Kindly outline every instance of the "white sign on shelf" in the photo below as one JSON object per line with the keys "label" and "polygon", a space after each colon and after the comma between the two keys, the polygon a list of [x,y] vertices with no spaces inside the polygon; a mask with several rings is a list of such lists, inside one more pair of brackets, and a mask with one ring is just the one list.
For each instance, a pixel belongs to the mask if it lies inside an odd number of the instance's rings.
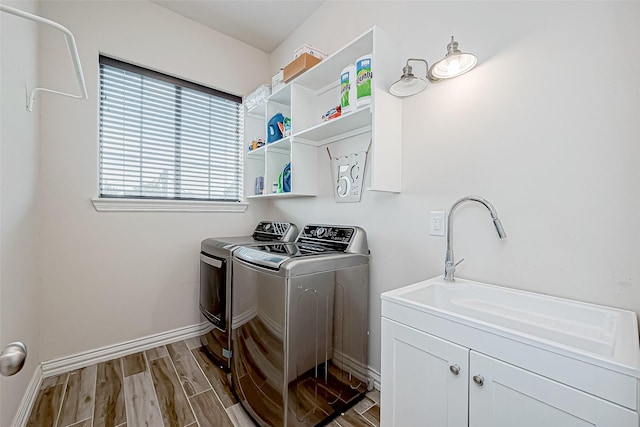
{"label": "white sign on shelf", "polygon": [[346,156],[336,157],[332,157],[329,151],[329,156],[331,160],[334,191],[334,198],[337,203],[350,203],[359,202],[361,198],[363,181],[366,163],[367,153],[366,151],[356,153],[352,153]]}

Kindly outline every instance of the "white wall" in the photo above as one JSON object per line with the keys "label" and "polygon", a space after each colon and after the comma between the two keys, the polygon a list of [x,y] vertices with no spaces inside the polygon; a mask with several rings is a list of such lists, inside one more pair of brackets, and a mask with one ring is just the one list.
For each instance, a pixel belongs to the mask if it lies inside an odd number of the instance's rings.
{"label": "white wall", "polygon": [[[76,37],[90,97],[83,101],[48,95],[41,96],[41,187],[42,236],[40,240],[42,255],[42,360],[48,360],[198,323],[198,257],[200,241],[205,237],[249,234],[257,222],[264,217],[264,208],[252,206],[244,214],[230,213],[107,213],[95,211],[89,199],[98,195],[98,54],[102,53],[235,94],[246,95],[268,78],[268,55],[147,1],[46,1],[41,3],[41,14],[68,27]],[[77,91],[63,39],[43,30],[41,40],[41,82],[46,85]]]}
{"label": "white wall", "polygon": [[[538,292],[640,311],[640,166],[640,54],[630,43],[640,39],[640,2],[343,2],[327,2],[271,55],[271,74],[290,61],[293,50],[305,41],[330,54],[376,24],[400,42],[405,57],[422,57],[431,62],[442,58],[451,35],[455,35],[462,49],[477,54],[480,65],[468,75],[437,85],[431,85],[422,93],[403,101],[402,194],[364,193],[360,204],[337,204],[333,201],[329,162],[325,155],[319,155],[319,196],[313,199],[290,199],[274,202],[272,213],[301,224],[312,222],[358,224],[367,230],[371,252],[371,323],[370,364],[375,370],[380,368],[380,293],[443,273],[445,238],[430,236],[427,225],[429,210],[447,210],[453,202],[465,195],[482,195],[494,203],[509,236],[506,241],[498,240],[487,212],[479,205],[465,205],[456,212],[454,246],[457,259],[466,258],[458,268],[458,276]],[[417,63],[413,71],[424,75],[424,67]],[[349,152],[344,144],[331,149]]]}
{"label": "white wall", "polygon": [[[2,426],[10,418],[35,363],[197,323],[198,242],[205,236],[247,234],[259,219],[275,216],[302,224],[312,222],[359,224],[367,230],[372,253],[371,278],[371,366],[379,370],[379,293],[442,273],[445,239],[429,236],[426,226],[429,210],[446,210],[457,198],[469,194],[485,196],[496,205],[510,239],[498,241],[485,211],[478,206],[461,207],[456,216],[456,257],[467,259],[458,268],[458,276],[640,311],[640,222],[640,169],[635,165],[640,153],[640,58],[630,43],[640,38],[640,2],[328,2],[270,56],[147,2],[41,2],[39,13],[68,27],[76,36],[91,99],[82,101],[45,94],[39,96],[41,144],[38,148],[37,116],[7,105],[22,100],[21,85],[35,78],[35,30],[25,30],[18,38],[2,16],[1,265],[1,345],[14,338],[6,334],[7,315],[26,322],[18,337],[32,343],[30,363],[22,376],[1,380]],[[245,214],[97,213],[89,201],[97,192],[97,57],[100,52],[241,95],[248,93],[290,61],[293,49],[306,41],[331,53],[376,23],[401,42],[404,55],[440,59],[452,32],[464,49],[477,54],[481,65],[469,75],[438,85],[430,85],[424,93],[404,100],[402,194],[365,193],[360,204],[334,204],[327,156],[319,155],[318,198],[253,203]],[[63,37],[41,30],[40,84],[76,91]],[[349,151],[349,146],[338,143],[331,150]],[[39,345],[34,327],[41,324]]]}
{"label": "white wall", "polygon": [[[0,173],[0,349],[13,341],[23,341],[28,348],[28,358],[22,371],[11,377],[0,377],[0,425],[9,426],[29,382],[40,359],[39,330],[39,304],[38,289],[40,277],[38,273],[38,159],[39,155],[38,138],[38,110],[28,114],[25,107],[25,86],[34,87],[37,74],[37,26],[29,21],[0,12],[0,49],[2,56],[0,63]],[[34,14],[36,7],[36,2],[4,2],[2,3]]]}

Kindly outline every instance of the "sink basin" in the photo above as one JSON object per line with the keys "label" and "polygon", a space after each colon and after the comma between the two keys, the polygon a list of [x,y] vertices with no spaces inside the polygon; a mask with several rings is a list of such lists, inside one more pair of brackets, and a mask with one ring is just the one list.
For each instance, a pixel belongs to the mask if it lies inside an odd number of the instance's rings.
{"label": "sink basin", "polygon": [[451,283],[442,281],[442,276],[385,293],[382,297],[437,315],[451,318],[466,323],[472,323],[498,333],[513,335],[581,355],[594,356],[635,370],[639,369],[639,347],[637,317],[634,312],[590,304],[461,279]]}

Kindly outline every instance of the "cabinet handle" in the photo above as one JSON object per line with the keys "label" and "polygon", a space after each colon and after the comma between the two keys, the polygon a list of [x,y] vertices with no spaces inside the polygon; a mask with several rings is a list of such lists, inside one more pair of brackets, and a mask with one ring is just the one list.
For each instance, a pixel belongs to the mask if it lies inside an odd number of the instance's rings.
{"label": "cabinet handle", "polygon": [[451,364],[449,368],[452,374],[457,376],[460,372],[460,368],[457,364],[453,364],[452,366]]}
{"label": "cabinet handle", "polygon": [[484,379],[482,375],[476,375],[472,377],[475,384],[479,386],[483,386],[484,382]]}

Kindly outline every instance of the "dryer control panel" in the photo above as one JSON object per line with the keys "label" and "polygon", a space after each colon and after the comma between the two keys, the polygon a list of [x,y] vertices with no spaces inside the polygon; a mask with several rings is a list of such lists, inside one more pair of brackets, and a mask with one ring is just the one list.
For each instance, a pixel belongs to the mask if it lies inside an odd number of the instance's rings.
{"label": "dryer control panel", "polygon": [[291,242],[295,240],[298,233],[298,230],[296,225],[292,223],[267,221],[261,221],[256,227],[252,236],[254,239],[262,241],[274,241]]}

